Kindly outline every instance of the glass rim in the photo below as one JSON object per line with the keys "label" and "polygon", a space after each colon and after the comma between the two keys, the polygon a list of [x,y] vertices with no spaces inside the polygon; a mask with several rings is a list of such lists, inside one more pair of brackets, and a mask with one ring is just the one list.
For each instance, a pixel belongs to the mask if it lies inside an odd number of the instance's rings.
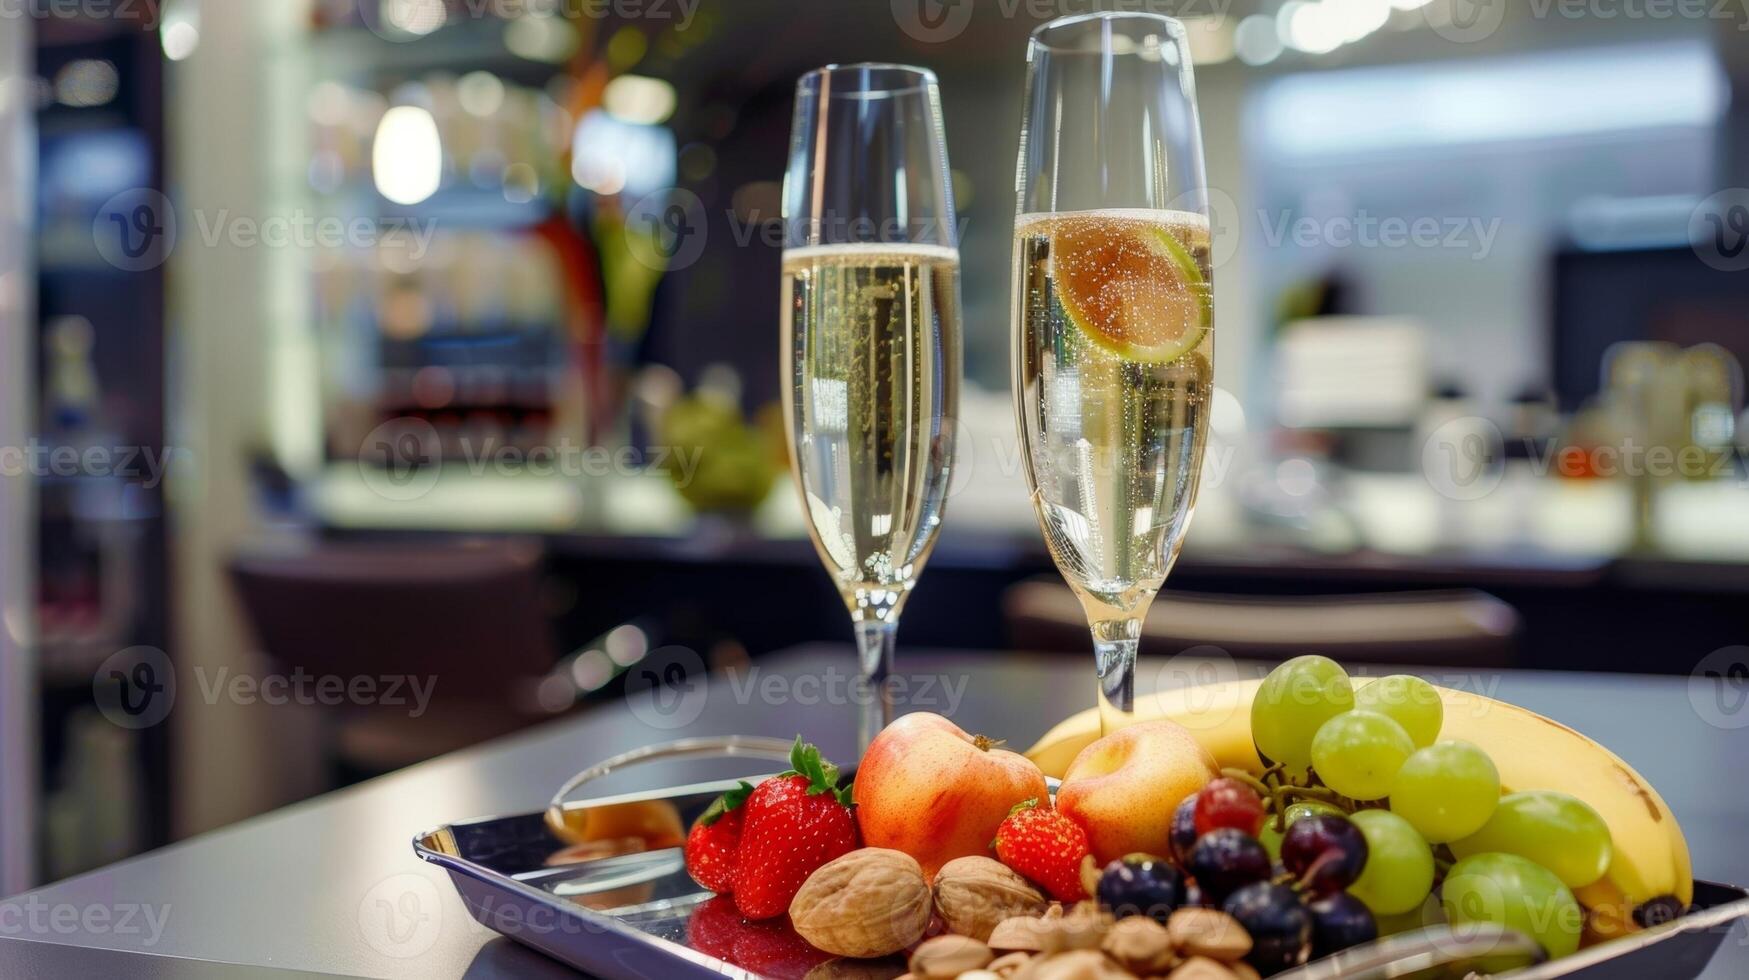
{"label": "glass rim", "polygon": [[831,76],[861,72],[873,72],[890,73],[907,77],[908,84],[899,85],[865,86],[847,91],[828,91],[828,97],[869,99],[914,94],[939,86],[937,76],[932,70],[916,66],[886,62],[859,62],[855,63],[831,63],[804,73],[797,81],[797,91],[820,89],[823,81]]}
{"label": "glass rim", "polygon": [[1053,44],[1047,39],[1047,35],[1095,22],[1145,22],[1163,29],[1167,36],[1178,42],[1184,41],[1188,34],[1182,20],[1163,14],[1138,11],[1095,11],[1056,18],[1037,27],[1029,34],[1029,45],[1055,53],[1075,53],[1080,49]]}

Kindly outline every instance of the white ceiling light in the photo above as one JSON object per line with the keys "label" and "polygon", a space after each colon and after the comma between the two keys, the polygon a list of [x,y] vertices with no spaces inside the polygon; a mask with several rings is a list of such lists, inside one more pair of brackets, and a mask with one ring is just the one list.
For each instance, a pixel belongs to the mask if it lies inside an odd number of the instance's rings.
{"label": "white ceiling light", "polygon": [[418,106],[396,106],[385,113],[378,127],[373,149],[372,164],[376,187],[383,197],[398,204],[413,205],[428,199],[439,189],[442,180],[443,154],[439,131],[430,112]]}
{"label": "white ceiling light", "polygon": [[1245,18],[1239,23],[1234,32],[1234,49],[1239,59],[1247,65],[1260,66],[1274,61],[1283,53],[1284,47],[1278,33],[1275,18],[1261,15],[1253,15]]}

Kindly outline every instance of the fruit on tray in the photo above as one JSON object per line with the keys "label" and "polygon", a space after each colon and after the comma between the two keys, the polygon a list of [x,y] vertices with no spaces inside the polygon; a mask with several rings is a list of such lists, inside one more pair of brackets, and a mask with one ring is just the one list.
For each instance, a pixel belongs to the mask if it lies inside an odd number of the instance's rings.
{"label": "fruit on tray", "polygon": [[1049,797],[1038,800],[1028,800],[1016,805],[999,826],[994,837],[995,852],[1001,862],[1042,887],[1057,901],[1074,902],[1088,898],[1081,876],[1082,863],[1090,855],[1088,836],[1079,823],[1059,809],[1050,807]]}
{"label": "fruit on tray", "polygon": [[1535,939],[1553,958],[1568,955],[1577,950],[1585,917],[1571,892],[1553,873],[1534,861],[1513,854],[1483,853],[1461,859],[1447,873],[1442,889],[1442,905],[1449,920],[1456,925],[1478,922],[1503,925]]}
{"label": "fruit on tray", "polygon": [[[1234,768],[1256,773],[1264,769],[1252,733],[1251,708],[1263,680],[1251,679],[1184,688],[1177,688],[1135,698],[1136,723],[1166,718],[1184,727],[1211,756],[1220,769]],[[1101,737],[1101,728],[1096,708],[1074,714],[1056,725],[1024,753],[1048,776],[1062,778],[1081,751]]]}
{"label": "fruit on tray", "polygon": [[1176,808],[1184,799],[1200,791],[1219,774],[1215,761],[1189,728],[1173,721],[1156,720],[1127,727],[1085,746],[1065,769],[1057,795],[1057,809],[1085,829],[1093,855],[1101,865],[1135,852],[1161,852]]}
{"label": "fruit on tray", "polygon": [[[837,789],[838,769],[798,737],[791,754],[792,769],[766,780],[747,792],[743,801],[733,805],[729,794],[710,809],[728,812],[707,825],[695,826],[685,851],[689,873],[708,889],[727,884],[740,914],[755,921],[783,915],[809,876],[832,860],[858,848],[856,822],[849,805],[848,791]],[[735,813],[742,813],[739,839],[730,849],[727,830],[712,833]],[[725,876],[724,865],[733,867]]]}
{"label": "fruit on tray", "polygon": [[1609,869],[1613,849],[1609,828],[1595,810],[1579,799],[1568,794],[1551,791],[1524,791],[1502,797],[1486,824],[1471,835],[1451,841],[1451,849],[1458,858],[1489,852],[1511,853],[1541,861],[1570,888],[1580,888],[1597,882]]}
{"label": "fruit on tray", "polygon": [[1284,868],[1296,878],[1304,889],[1319,895],[1333,894],[1353,886],[1367,863],[1370,851],[1365,835],[1355,823],[1340,814],[1314,814],[1292,823],[1283,835],[1281,861]]}
{"label": "fruit on tray", "polygon": [[722,795],[696,821],[687,836],[683,852],[686,867],[692,877],[702,886],[719,894],[731,894],[734,889],[737,858],[746,810],[743,806],[754,787],[743,780],[738,788]]}
{"label": "fruit on tray", "polygon": [[1327,722],[1354,708],[1354,696],[1351,682],[1346,673],[1335,661],[1319,656],[1301,656],[1288,661],[1273,671],[1264,679],[1250,707],[1252,737],[1260,754],[1297,772],[1313,765],[1316,737]]}
{"label": "fruit on tray", "polygon": [[1390,794],[1397,772],[1414,750],[1414,744],[1402,726],[1384,714],[1366,710],[1351,710],[1330,718],[1319,727],[1311,743],[1311,759],[1319,777],[1330,788],[1352,799],[1366,801],[1382,799]]}
{"label": "fruit on tray", "polygon": [[1431,843],[1448,843],[1474,834],[1489,822],[1500,801],[1499,773],[1487,753],[1471,743],[1449,739],[1418,750],[1408,758],[1398,772],[1391,789],[1390,809],[1404,818]]}
{"label": "fruit on tray", "polygon": [[863,840],[868,846],[893,848],[914,856],[930,876],[953,858],[987,854],[997,828],[1021,801],[1049,799],[1044,776],[1035,763],[983,736],[968,734],[946,718],[927,712],[902,715],[874,738],[859,767],[854,788],[857,820]]}
{"label": "fruit on tray", "polygon": [[1411,675],[1391,675],[1357,685],[1354,692],[1355,708],[1383,713],[1400,724],[1418,748],[1427,748],[1438,739],[1443,726],[1444,706],[1437,689],[1425,680]]}
{"label": "fruit on tray", "polygon": [[1246,885],[1228,897],[1223,907],[1247,932],[1252,940],[1252,948],[1245,961],[1263,974],[1272,974],[1304,962],[1309,955],[1312,930],[1312,916],[1294,889],[1265,881]]}
{"label": "fruit on tray", "polygon": [[1096,895],[1099,903],[1121,920],[1134,916],[1144,916],[1164,925],[1174,909],[1189,904],[1184,874],[1169,861],[1146,854],[1133,854],[1107,865],[1097,882]]}
{"label": "fruit on tray", "polygon": [[1405,819],[1386,810],[1362,810],[1349,818],[1365,838],[1369,856],[1360,876],[1349,890],[1378,916],[1398,915],[1420,907],[1430,893],[1435,880],[1436,862],[1430,845]]}
{"label": "fruit on tray", "polygon": [[[1617,755],[1564,725],[1522,708],[1476,694],[1390,677],[1360,684],[1349,703],[1341,691],[1347,674],[1325,658],[1296,658],[1265,678],[1163,692],[1137,700],[1138,724],[1165,718],[1183,725],[1223,766],[1255,779],[1271,772],[1264,759],[1282,764],[1269,778],[1285,791],[1290,781],[1333,797],[1319,804],[1352,809],[1321,770],[1312,770],[1312,742],[1326,723],[1355,708],[1390,718],[1417,749],[1392,766],[1403,745],[1385,725],[1344,723],[1336,730],[1372,729],[1373,739],[1329,737],[1325,748],[1349,789],[1377,791],[1367,780],[1388,769],[1404,789],[1354,816],[1382,867],[1395,861],[1399,875],[1365,875],[1350,892],[1377,904],[1372,911],[1392,919],[1415,912],[1423,868],[1431,881],[1432,849],[1436,844],[1459,858],[1490,853],[1516,854],[1536,862],[1565,882],[1585,912],[1588,937],[1610,938],[1677,915],[1693,901],[1690,855],[1677,819],[1652,787]],[[1058,724],[1026,754],[1049,775],[1066,775],[1072,759],[1100,737],[1097,713],[1089,709]],[[1275,799],[1263,836],[1311,800],[1294,801],[1277,820]],[[1152,849],[1182,855],[1182,833],[1165,835]],[[1425,745],[1434,712],[1427,702],[1429,690],[1439,698],[1437,739]],[[1486,757],[1502,795],[1489,806],[1488,771],[1479,758]],[[1588,884],[1575,884],[1601,867],[1605,870]],[[1451,838],[1479,820],[1479,830]]]}

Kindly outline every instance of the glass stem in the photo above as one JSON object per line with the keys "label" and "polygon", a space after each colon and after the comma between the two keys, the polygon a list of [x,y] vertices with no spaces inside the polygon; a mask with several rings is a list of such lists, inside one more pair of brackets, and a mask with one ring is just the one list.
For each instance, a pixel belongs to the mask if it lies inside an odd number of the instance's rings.
{"label": "glass stem", "polygon": [[862,689],[859,711],[857,754],[859,759],[874,738],[892,720],[894,708],[889,681],[892,672],[897,625],[896,621],[869,620],[855,623]]}
{"label": "glass stem", "polygon": [[1141,623],[1139,619],[1096,622],[1092,627],[1099,691],[1099,710],[1102,736],[1127,726],[1133,720],[1134,704],[1134,676]]}

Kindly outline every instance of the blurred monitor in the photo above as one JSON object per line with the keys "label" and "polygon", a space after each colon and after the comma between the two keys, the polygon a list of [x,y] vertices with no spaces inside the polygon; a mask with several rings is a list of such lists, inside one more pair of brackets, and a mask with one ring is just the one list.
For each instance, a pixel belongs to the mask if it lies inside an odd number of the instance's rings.
{"label": "blurred monitor", "polygon": [[1722,271],[1706,264],[1692,248],[1685,246],[1605,251],[1566,251],[1556,254],[1553,273],[1553,382],[1561,410],[1572,412],[1600,390],[1605,351],[1620,341],[1664,341],[1684,347],[1711,342],[1728,349],[1742,365],[1749,362],[1749,273]]}

